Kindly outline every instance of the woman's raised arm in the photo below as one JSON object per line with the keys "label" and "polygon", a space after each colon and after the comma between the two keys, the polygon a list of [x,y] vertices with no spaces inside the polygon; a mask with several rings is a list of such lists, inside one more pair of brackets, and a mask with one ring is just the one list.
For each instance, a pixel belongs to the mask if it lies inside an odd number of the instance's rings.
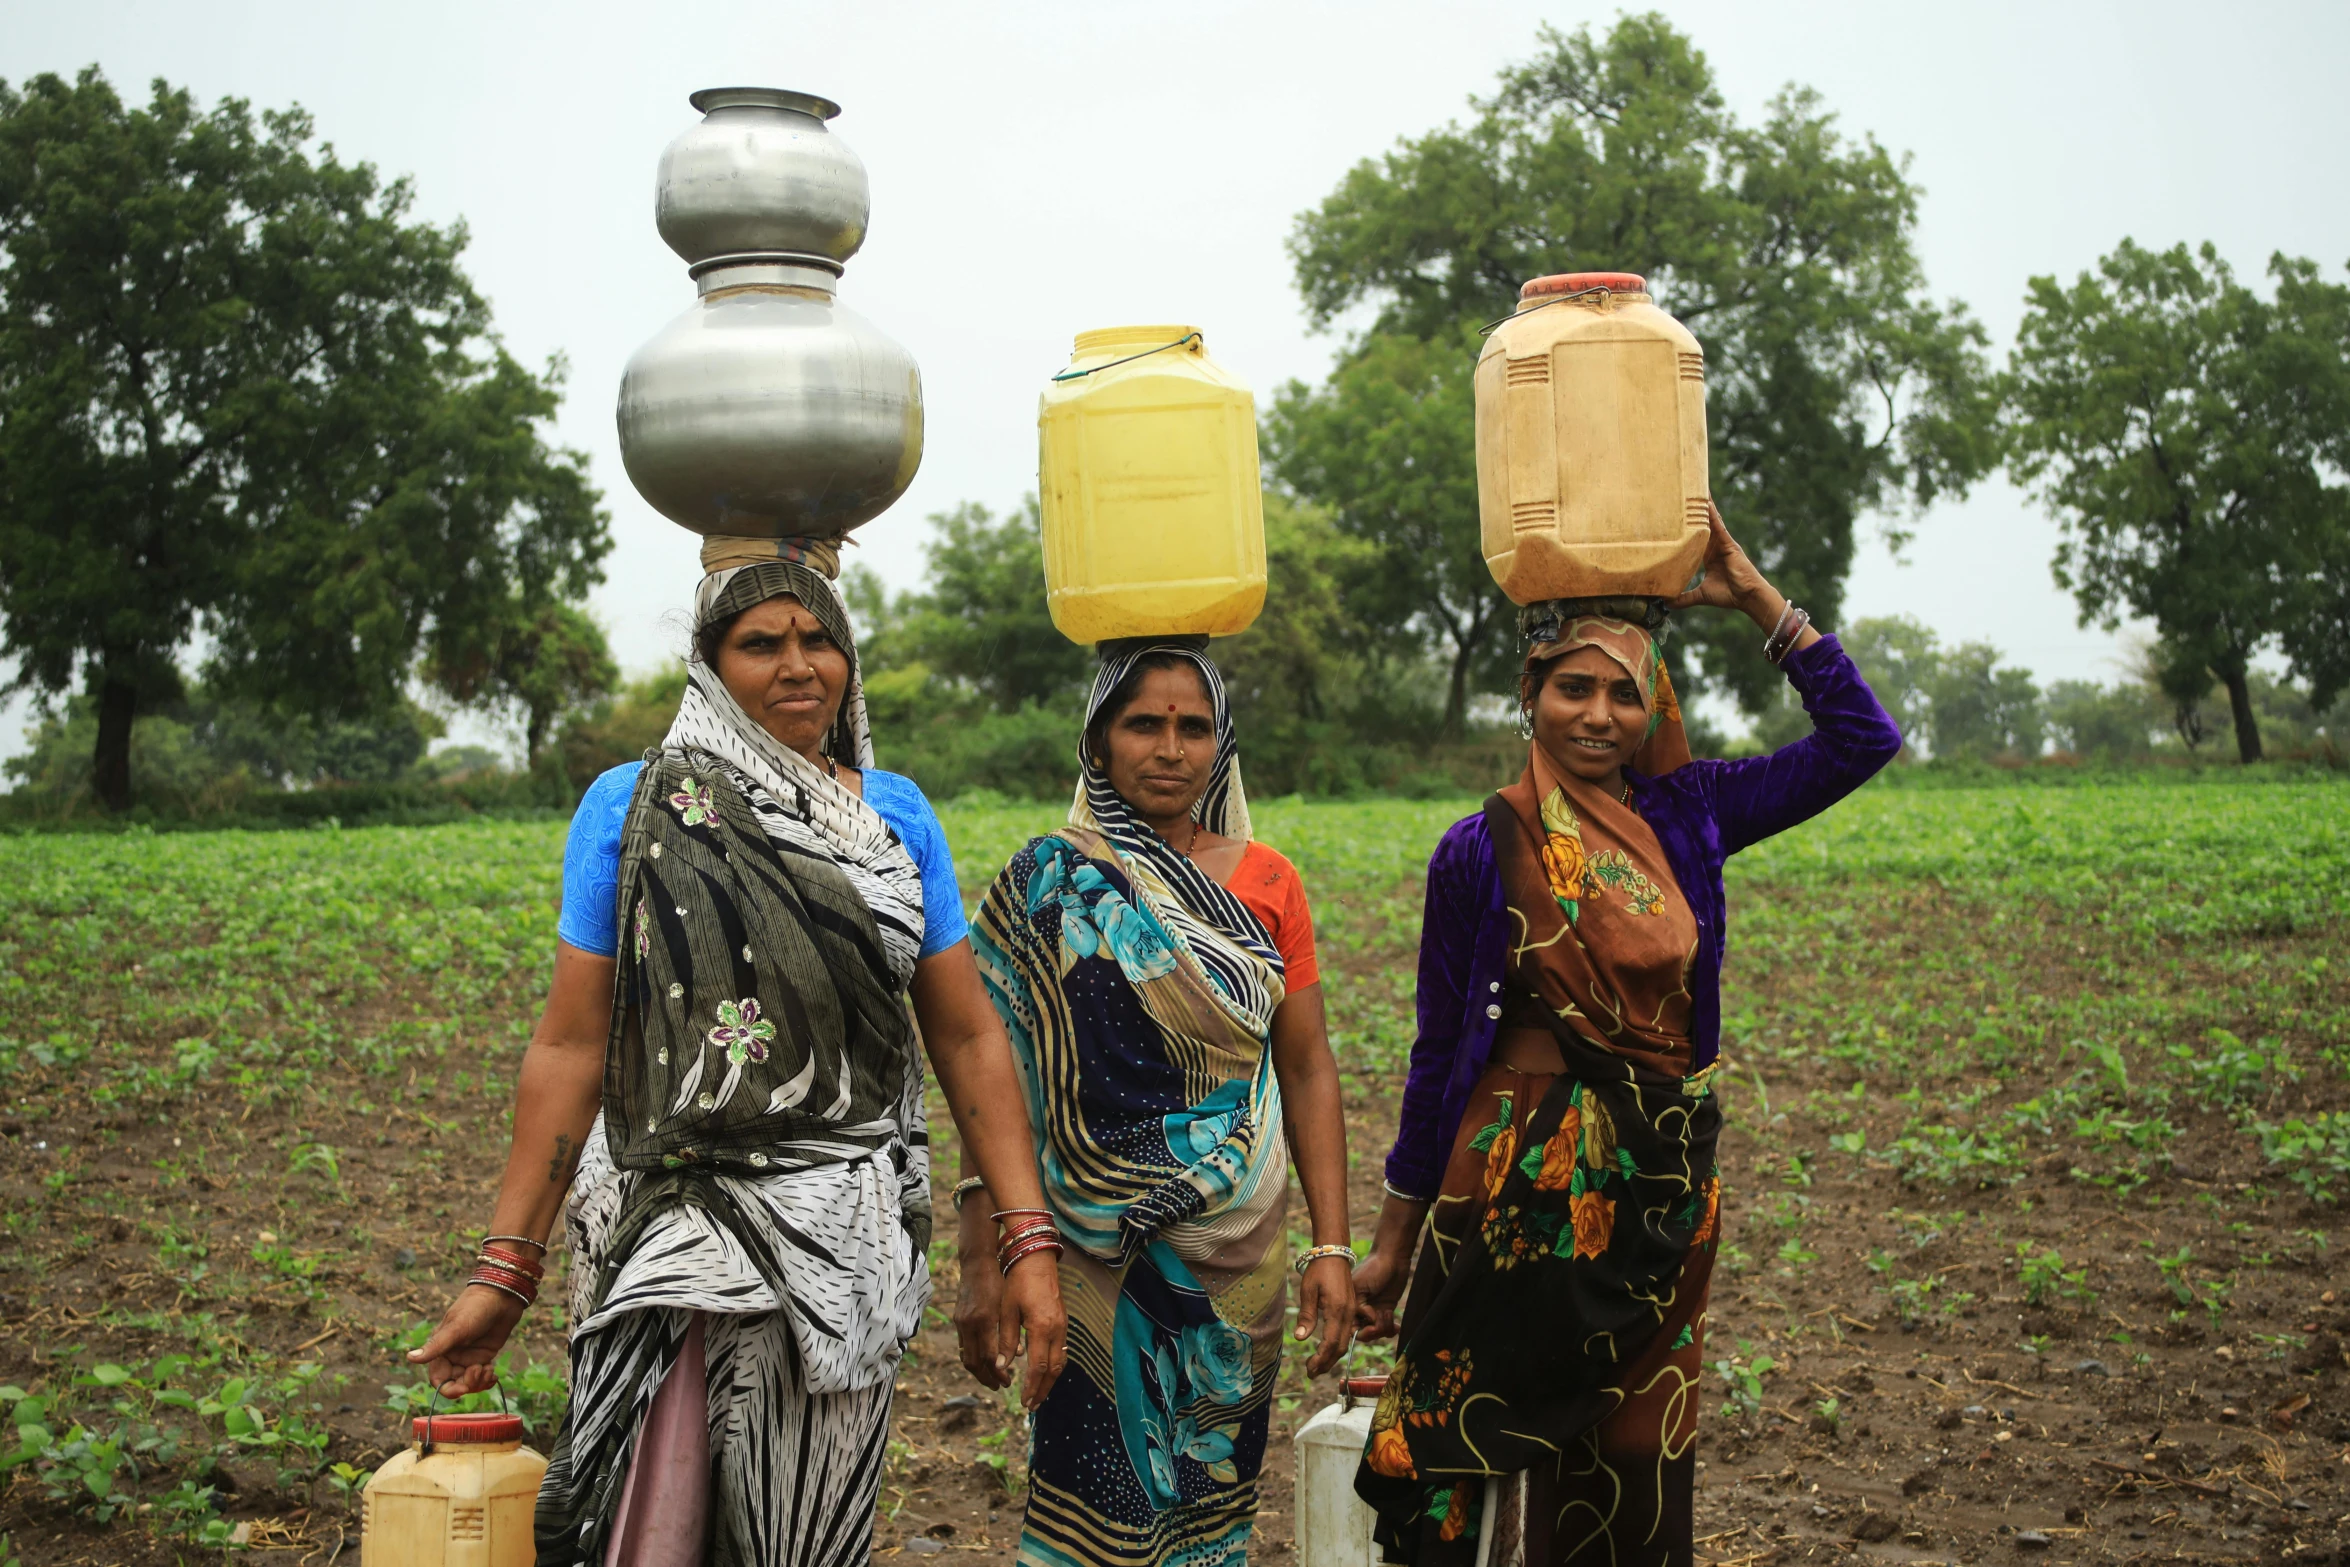
{"label": "woman's raised arm", "polygon": [[[1725,856],[1804,821],[1846,796],[1898,755],[1903,737],[1838,643],[1802,617],[1779,660],[1815,725],[1814,733],[1763,757],[1707,764],[1703,772]],[[1709,503],[1710,547],[1700,584],[1674,601],[1674,609],[1705,605],[1743,612],[1770,643],[1796,614],[1730,535],[1718,510]]]}

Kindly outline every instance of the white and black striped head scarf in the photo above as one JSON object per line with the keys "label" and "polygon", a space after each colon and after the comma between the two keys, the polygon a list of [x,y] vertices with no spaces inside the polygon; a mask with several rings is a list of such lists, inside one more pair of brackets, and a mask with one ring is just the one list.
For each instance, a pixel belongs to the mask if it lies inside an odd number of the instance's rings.
{"label": "white and black striped head scarf", "polygon": [[1151,655],[1173,655],[1197,669],[1212,707],[1216,747],[1208,782],[1191,815],[1204,829],[1245,844],[1253,839],[1227,691],[1217,668],[1207,654],[1205,636],[1134,638],[1103,645],[1078,744],[1080,773],[1071,812],[1071,824],[1099,832],[1121,852],[1148,869],[1179,906],[1160,910],[1162,918],[1185,929],[1195,956],[1210,969],[1227,996],[1245,1012],[1269,1018],[1273,1001],[1254,966],[1238,954],[1218,951],[1223,943],[1237,945],[1281,976],[1286,970],[1263,924],[1245,905],[1137,816],[1090,753],[1086,738],[1115,701],[1124,701],[1127,678]]}
{"label": "white and black striped head scarf", "polygon": [[[871,767],[874,755],[857,653],[845,605],[829,575],[813,565],[785,557],[725,568],[706,574],[697,590],[694,619],[695,650],[688,661],[688,690],[663,745],[664,750],[690,749],[716,756],[760,786],[760,791],[820,835],[873,911],[893,961],[893,979],[904,985],[925,931],[919,871],[879,813],[825,770],[782,745],[742,709],[698,651],[706,630],[777,596],[793,596],[817,618],[849,660],[847,691],[820,753],[845,766]],[[770,837],[790,830],[785,823],[769,822]]]}

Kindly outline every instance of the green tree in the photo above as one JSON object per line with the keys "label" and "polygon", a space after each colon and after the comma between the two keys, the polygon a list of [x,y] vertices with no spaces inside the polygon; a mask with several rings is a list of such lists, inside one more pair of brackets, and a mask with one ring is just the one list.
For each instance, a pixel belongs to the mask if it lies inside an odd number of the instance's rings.
{"label": "green tree", "polygon": [[2141,683],[2123,682],[2109,687],[2082,680],[2059,680],[2048,688],[2044,703],[2047,725],[2057,747],[2076,756],[2109,761],[2139,760],[2151,754],[2153,736],[2162,719],[2155,693]]}
{"label": "green tree", "polygon": [[[1840,639],[1862,674],[1903,733],[1906,745],[1925,738],[1929,721],[1932,688],[1939,671],[1942,654],[1937,634],[1912,616],[1869,617],[1852,623]],[[1797,734],[1810,733],[1809,715],[1805,715]]]}
{"label": "green tree", "polygon": [[865,663],[877,673],[899,664],[920,661],[948,683],[974,691],[999,712],[1012,713],[1029,703],[1071,703],[1084,690],[1093,670],[1092,651],[1072,643],[1052,625],[1046,599],[1037,502],[1032,496],[1000,520],[983,505],[968,502],[929,518],[936,534],[926,546],[926,589],[891,600],[869,572],[850,583],[851,607],[876,647]]}
{"label": "green tree", "polygon": [[130,801],[130,730],[139,711],[181,692],[180,656],[199,630],[210,639],[209,683],[273,707],[351,721],[398,708],[425,641],[441,629],[585,591],[610,540],[581,454],[549,448],[540,432],[556,410],[560,365],[533,376],[494,343],[487,307],[458,266],[465,230],[407,221],[411,188],[312,148],[312,124],[298,108],[255,116],[236,98],[201,113],[188,93],[157,81],[145,108],[127,108],[93,66],[70,83],[50,74],[0,91],[0,611],[19,684],[56,694],[79,682],[96,698],[95,784],[110,809]]}
{"label": "green tree", "polygon": [[1941,758],[1988,758],[1999,754],[2036,757],[2043,748],[2046,731],[2041,696],[2028,671],[2000,665],[2000,653],[1989,644],[1970,641],[1940,656],[1927,686],[1929,701],[1929,732],[1935,755]]}
{"label": "green tree", "polygon": [[533,607],[519,600],[509,602],[504,614],[443,628],[430,670],[433,683],[463,704],[507,707],[521,716],[527,763],[535,767],[560,718],[569,711],[597,701],[614,691],[620,677],[603,631],[592,618],[572,605],[551,601]]}
{"label": "green tree", "polygon": [[686,688],[687,676],[684,662],[673,660],[658,670],[627,682],[619,691],[571,715],[563,724],[555,746],[564,775],[574,789],[584,790],[598,775],[615,766],[642,759],[646,751],[660,744],[674,721]]}
{"label": "green tree", "polygon": [[[1299,287],[1316,326],[1369,317],[1323,388],[1286,388],[1267,431],[1275,474],[1302,495],[1328,504],[1340,526],[1382,547],[1391,595],[1452,644],[1456,672],[1495,657],[1509,619],[1481,563],[1474,495],[1471,327],[1507,313],[1526,278],[1576,269],[1634,269],[1706,345],[1713,491],[1750,554],[1824,624],[1836,623],[1859,516],[1962,491],[1996,461],[1994,405],[1979,328],[1960,306],[1929,300],[1913,244],[1919,193],[1902,162],[1869,138],[1848,140],[1812,91],[1789,87],[1751,127],[1727,110],[1702,52],[1656,13],[1621,18],[1603,39],[1545,29],[1537,58],[1508,72],[1468,125],[1434,130],[1352,170],[1318,208],[1302,216],[1290,244]],[[1681,645],[1699,654],[1676,670],[1695,696],[1709,674],[1759,713],[1779,683],[1744,630],[1694,618]],[[1446,717],[1457,732],[1466,704],[1455,694]]]}
{"label": "green tree", "polygon": [[1341,529],[1377,552],[1379,569],[1353,573],[1348,609],[1361,622],[1390,628],[1391,638],[1439,638],[1446,674],[1443,733],[1456,740],[1463,731],[1472,684],[1499,679],[1511,647],[1512,608],[1496,589],[1478,546],[1473,394],[1468,373],[1476,353],[1469,333],[1429,341],[1399,334],[1372,334],[1343,357],[1325,386],[1311,392],[1295,382],[1281,394],[1265,425],[1275,471],[1286,490],[1328,510]]}
{"label": "green tree", "polygon": [[2275,298],[2264,300],[2239,282],[2211,245],[2154,253],[2127,240],[2068,288],[2049,277],[2033,278],[2012,370],[2010,466],[2055,511],[2061,531],[2054,574],[2075,596],[2083,622],[2115,626],[2125,611],[2153,622],[2163,687],[2186,716],[2212,678],[2225,687],[2240,761],[2258,761],[2263,748],[2251,687],[2253,655],[2273,642],[2315,686],[2320,707],[2350,680],[2350,494],[2340,480],[2350,435],[2350,289],[2324,282],[2311,262],[2272,257]]}
{"label": "green tree", "polygon": [[[411,777],[445,727],[437,716],[410,700],[361,719],[319,721],[307,715],[265,709],[194,683],[177,698],[138,715],[132,729],[129,762],[136,799],[175,816],[201,816],[232,808],[255,793],[328,784],[385,784]],[[15,783],[13,795],[42,812],[76,816],[94,803],[89,762],[98,722],[97,700],[77,692],[46,714],[28,733],[28,747],[0,767]]]}
{"label": "green tree", "polygon": [[1281,724],[1319,724],[1339,719],[1362,700],[1360,667],[1366,632],[1349,605],[1350,592],[1377,559],[1376,549],[1337,529],[1326,513],[1276,493],[1266,496],[1265,513],[1268,591],[1264,610],[1248,631],[1215,641],[1211,651],[1225,679],[1238,722],[1253,734]]}

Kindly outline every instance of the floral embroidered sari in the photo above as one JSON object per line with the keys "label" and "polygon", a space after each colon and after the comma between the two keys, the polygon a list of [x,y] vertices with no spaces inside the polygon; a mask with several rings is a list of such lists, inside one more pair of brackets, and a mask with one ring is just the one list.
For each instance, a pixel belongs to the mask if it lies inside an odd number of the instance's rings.
{"label": "floral embroidered sari", "polygon": [[[1566,1070],[1538,1075],[1490,1065],[1465,1114],[1412,1278],[1396,1368],[1378,1405],[1356,1488],[1379,1512],[1378,1537],[1390,1561],[1467,1566],[1491,1531],[1490,1564],[1687,1562],[1698,1358],[1718,1215],[1718,1110],[1710,1094],[1711,1067],[1693,1074],[1687,972],[1697,927],[1656,838],[1629,803],[1555,771],[1537,745],[1519,782],[1489,798],[1484,812],[1513,934],[1500,1017],[1551,1034]],[[1662,676],[1645,633],[1619,622],[1584,620],[1569,631],[1643,673]],[[1534,654],[1547,657],[1564,639],[1555,627]]]}

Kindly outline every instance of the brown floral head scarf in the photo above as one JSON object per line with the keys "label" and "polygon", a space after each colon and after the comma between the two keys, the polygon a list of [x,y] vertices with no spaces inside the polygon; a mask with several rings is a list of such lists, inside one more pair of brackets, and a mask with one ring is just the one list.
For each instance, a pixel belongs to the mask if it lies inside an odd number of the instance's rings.
{"label": "brown floral head scarf", "polygon": [[1651,777],[1674,770],[1691,760],[1679,705],[1661,651],[1661,618],[1650,612],[1647,600],[1554,600],[1530,606],[1521,612],[1521,629],[1529,644],[1522,669],[1529,676],[1546,661],[1581,647],[1597,648],[1624,669],[1634,682],[1649,717],[1646,739],[1632,761],[1636,771]]}

